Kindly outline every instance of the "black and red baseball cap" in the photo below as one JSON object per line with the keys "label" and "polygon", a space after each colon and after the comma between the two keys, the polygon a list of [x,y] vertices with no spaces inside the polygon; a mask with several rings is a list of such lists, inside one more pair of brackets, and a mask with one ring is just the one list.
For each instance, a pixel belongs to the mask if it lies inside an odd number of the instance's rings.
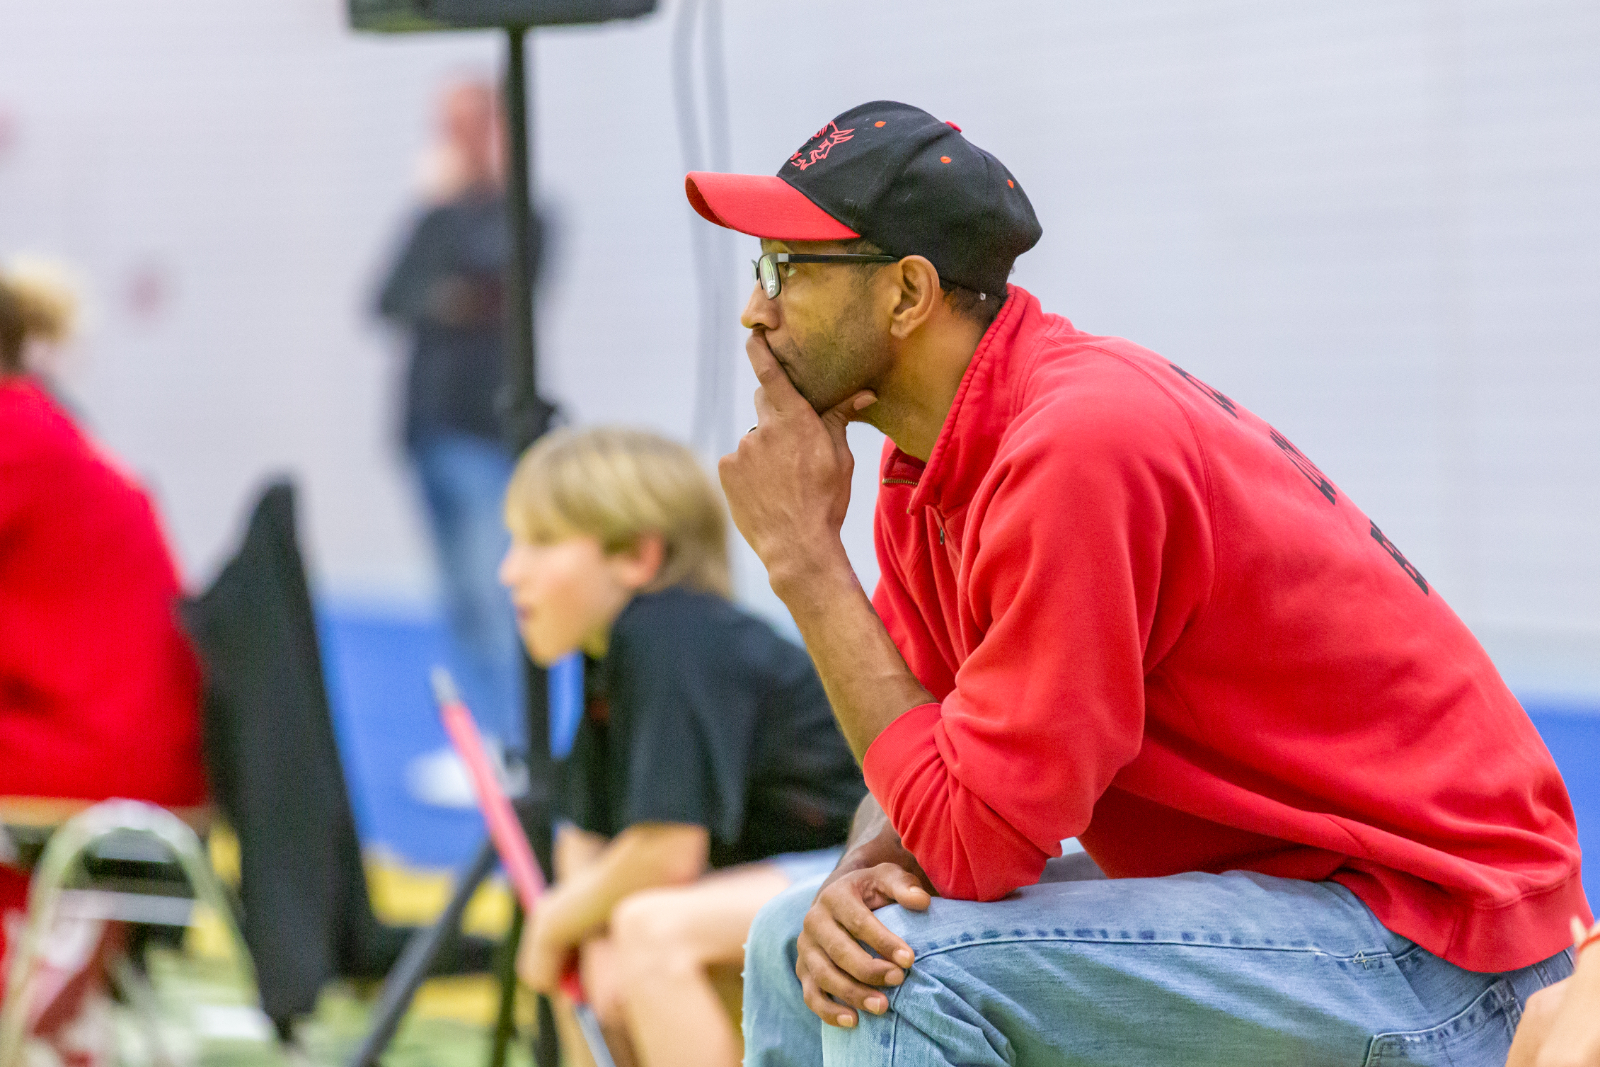
{"label": "black and red baseball cap", "polygon": [[775,176],[693,172],[686,176],[686,193],[696,212],[713,223],[758,237],[788,241],[834,241],[864,238],[892,256],[922,255],[932,262],[943,282],[986,293],[1003,293],[1014,260],[1038,241],[1043,231],[1019,182],[994,156],[970,143],[958,127],[902,102],[877,101],[853,107],[828,123],[794,153]]}

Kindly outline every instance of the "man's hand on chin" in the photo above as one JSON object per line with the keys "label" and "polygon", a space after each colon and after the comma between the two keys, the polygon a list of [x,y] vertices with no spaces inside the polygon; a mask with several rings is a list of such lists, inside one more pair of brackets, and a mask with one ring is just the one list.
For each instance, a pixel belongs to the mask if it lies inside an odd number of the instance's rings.
{"label": "man's hand on chin", "polygon": [[845,559],[839,532],[849,503],[853,458],[846,441],[846,427],[859,411],[876,401],[872,392],[857,392],[820,416],[796,389],[768,347],[763,330],[753,330],[745,348],[759,383],[754,399],[759,422],[719,464],[719,473],[735,525],[765,565],[774,588],[783,596],[783,587],[822,567]]}

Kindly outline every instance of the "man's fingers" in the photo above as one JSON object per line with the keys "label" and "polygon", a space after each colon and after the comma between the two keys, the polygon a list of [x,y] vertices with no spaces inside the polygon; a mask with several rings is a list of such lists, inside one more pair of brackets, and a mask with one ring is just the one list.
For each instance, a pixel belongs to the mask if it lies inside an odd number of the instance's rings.
{"label": "man's fingers", "polygon": [[932,897],[916,876],[910,872],[893,865],[884,865],[891,868],[892,872],[885,875],[883,888],[895,903],[910,910],[925,911],[930,906]]}
{"label": "man's fingers", "polygon": [[850,921],[843,923],[851,933],[881,955],[904,967],[910,967],[912,960],[911,950],[904,941],[889,931],[871,912],[892,903],[916,911],[925,911],[931,903],[931,897],[915,874],[896,864],[887,862],[865,870],[861,884],[861,910],[847,913]]}
{"label": "man's fingers", "polygon": [[747,357],[758,380],[764,384],[774,375],[786,377],[766,341],[764,331],[752,330],[746,342]]}
{"label": "man's fingers", "polygon": [[881,990],[857,981],[837,966],[826,951],[807,935],[802,935],[797,945],[796,973],[800,980],[808,1007],[824,1021],[837,1026],[853,1026],[857,1020],[855,1012],[859,1010],[881,1015],[888,1009],[888,995]]}
{"label": "man's fingers", "polygon": [[820,991],[840,1004],[858,1011],[865,1011],[875,1015],[883,1015],[889,1008],[888,996],[885,991],[856,981],[838,968],[822,967],[810,969],[810,975]]}
{"label": "man's fingers", "polygon": [[[885,938],[894,939],[859,902],[850,901],[833,908],[813,907],[806,917],[804,929],[813,944],[824,953],[834,966],[860,982],[876,986],[900,984],[904,979],[904,971],[888,954],[880,953],[883,958],[876,958],[863,948],[851,931],[855,928],[867,929],[869,925],[877,925]],[[902,941],[898,943],[904,951],[909,952]]]}
{"label": "man's fingers", "polygon": [[892,862],[854,871],[824,886],[806,917],[797,944],[796,971],[808,1009],[830,1025],[845,1027],[857,1025],[860,1010],[882,1015],[889,1007],[889,994],[883,987],[901,985],[915,957],[909,945],[878,920],[872,910],[894,902],[918,910],[927,908],[930,897],[915,875]]}
{"label": "man's fingers", "polygon": [[930,906],[932,897],[922,886],[913,883],[909,885],[898,887],[895,893],[895,902],[905,908],[915,911],[925,911]]}
{"label": "man's fingers", "polygon": [[851,937],[865,945],[885,960],[903,969],[911,966],[914,961],[914,954],[907,943],[888,929],[870,911],[864,910],[860,913],[852,913],[840,916],[840,924]]}
{"label": "man's fingers", "polygon": [[914,910],[924,910],[926,894],[911,873],[894,864],[884,863],[830,885],[818,898],[818,903],[851,938],[861,942],[884,959],[903,969],[912,966],[915,956],[907,943],[889,930],[872,912],[876,909],[899,901],[902,895]]}
{"label": "man's fingers", "polygon": [[855,420],[859,412],[877,401],[875,395],[871,391],[862,391],[852,395],[821,416],[825,426],[837,440],[843,441],[846,428],[849,423]]}
{"label": "man's fingers", "polygon": [[800,974],[803,1001],[809,1010],[825,1023],[836,1027],[849,1028],[855,1026],[858,1016],[854,1010],[833,1000],[821,991],[814,979],[807,974]]}
{"label": "man's fingers", "polygon": [[774,405],[787,408],[796,403],[802,404],[809,408],[808,404],[795,388],[768,345],[763,331],[754,330],[747,341],[746,349],[749,360],[763,391],[770,394]]}
{"label": "man's fingers", "polygon": [[777,410],[767,388],[763,386],[755,391],[753,399],[757,422],[755,429],[762,425],[771,425],[776,418]]}

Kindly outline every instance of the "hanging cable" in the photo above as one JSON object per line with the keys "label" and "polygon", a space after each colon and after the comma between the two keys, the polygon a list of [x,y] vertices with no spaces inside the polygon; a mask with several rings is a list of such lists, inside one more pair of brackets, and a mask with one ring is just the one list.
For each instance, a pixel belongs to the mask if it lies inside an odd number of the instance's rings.
{"label": "hanging cable", "polygon": [[[713,460],[732,447],[733,321],[737,312],[731,287],[736,249],[733,232],[708,225],[689,207],[690,247],[697,294],[697,355],[691,436],[696,447]],[[681,0],[673,28],[673,91],[680,145],[685,170],[731,171],[731,134],[723,41],[721,0]],[[695,31],[700,30],[702,85],[697,93],[694,67]],[[704,97],[705,118],[702,123],[699,97]]]}
{"label": "hanging cable", "polygon": [[[707,440],[716,456],[729,451],[736,445],[733,409],[734,372],[738,356],[737,333],[737,290],[732,287],[737,256],[736,237],[732,230],[714,226],[710,232],[709,276],[713,284],[715,310],[707,371],[710,387],[708,394],[709,417]],[[713,171],[732,172],[731,129],[722,19],[722,0],[704,0],[702,56],[704,61],[707,141]]]}

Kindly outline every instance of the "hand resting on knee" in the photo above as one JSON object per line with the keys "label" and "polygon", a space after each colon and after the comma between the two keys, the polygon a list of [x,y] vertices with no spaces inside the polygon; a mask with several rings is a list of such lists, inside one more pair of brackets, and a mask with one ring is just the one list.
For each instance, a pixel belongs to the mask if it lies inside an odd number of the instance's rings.
{"label": "hand resting on knee", "polygon": [[880,987],[900,985],[915,957],[910,947],[872,915],[875,909],[894,904],[919,912],[929,908],[933,891],[922,870],[869,795],[858,814],[851,847],[823,885],[806,916],[797,944],[796,971],[807,1007],[828,1025],[850,1028],[857,1024],[859,1010],[881,1015],[888,1010],[888,999]]}

